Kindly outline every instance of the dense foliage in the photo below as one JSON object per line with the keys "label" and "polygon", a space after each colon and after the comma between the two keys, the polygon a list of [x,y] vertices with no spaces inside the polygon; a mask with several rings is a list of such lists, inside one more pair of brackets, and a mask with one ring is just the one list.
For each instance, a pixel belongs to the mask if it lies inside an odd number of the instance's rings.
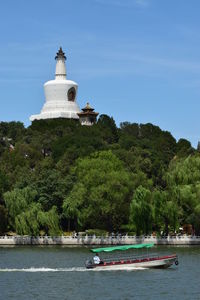
{"label": "dense foliage", "polygon": [[59,235],[64,231],[74,230],[79,231],[97,229],[102,232],[109,231],[131,231],[136,234],[147,234],[153,231],[167,234],[175,231],[186,224],[191,224],[196,234],[200,233],[200,156],[187,140],[181,139],[177,142],[169,132],[163,131],[158,127],[151,124],[139,124],[123,122],[118,129],[114,120],[106,115],[101,115],[93,127],[81,126],[78,121],[62,119],[34,121],[30,127],[26,128],[19,122],[0,122],[0,234],[10,231],[35,236],[41,234]]}

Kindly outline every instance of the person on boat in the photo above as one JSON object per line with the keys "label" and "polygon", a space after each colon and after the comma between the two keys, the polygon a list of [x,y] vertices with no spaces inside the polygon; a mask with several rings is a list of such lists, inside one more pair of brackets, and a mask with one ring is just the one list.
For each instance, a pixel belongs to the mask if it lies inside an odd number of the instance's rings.
{"label": "person on boat", "polygon": [[94,265],[95,264],[100,264],[101,262],[101,260],[97,252],[93,258]]}

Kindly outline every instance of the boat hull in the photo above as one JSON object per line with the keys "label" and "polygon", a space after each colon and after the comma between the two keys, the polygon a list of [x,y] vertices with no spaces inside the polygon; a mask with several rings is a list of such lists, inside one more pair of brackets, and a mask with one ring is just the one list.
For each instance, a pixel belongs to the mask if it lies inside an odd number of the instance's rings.
{"label": "boat hull", "polygon": [[178,260],[177,255],[169,255],[171,256],[167,256],[141,259],[129,260],[128,261],[124,260],[117,261],[105,262],[101,264],[96,265],[94,264],[86,264],[86,268],[91,269],[105,270],[106,269],[114,269],[121,270],[126,269],[145,268],[167,268],[174,264],[178,265]]}

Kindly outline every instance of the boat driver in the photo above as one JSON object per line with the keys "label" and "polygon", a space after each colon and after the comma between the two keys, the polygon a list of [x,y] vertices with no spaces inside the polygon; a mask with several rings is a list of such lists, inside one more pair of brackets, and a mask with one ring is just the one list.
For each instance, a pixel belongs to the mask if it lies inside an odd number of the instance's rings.
{"label": "boat driver", "polygon": [[100,258],[98,254],[97,252],[93,258],[94,264],[100,264],[101,262]]}

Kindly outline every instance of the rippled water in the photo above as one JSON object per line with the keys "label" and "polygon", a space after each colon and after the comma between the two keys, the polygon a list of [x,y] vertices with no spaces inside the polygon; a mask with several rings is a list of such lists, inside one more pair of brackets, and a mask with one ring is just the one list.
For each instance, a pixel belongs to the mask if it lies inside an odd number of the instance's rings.
{"label": "rippled water", "polygon": [[100,271],[96,270],[86,270],[84,266],[84,262],[90,255],[88,248],[52,246],[37,247],[0,247],[0,299],[6,300],[11,299],[29,300],[36,299],[92,300],[97,299],[107,300],[156,299],[186,299],[191,300],[196,299],[200,299],[200,247],[158,247],[155,252],[166,253],[177,253],[179,257],[179,263],[178,267],[174,266],[165,270],[139,268],[141,269],[119,271],[115,270]]}

